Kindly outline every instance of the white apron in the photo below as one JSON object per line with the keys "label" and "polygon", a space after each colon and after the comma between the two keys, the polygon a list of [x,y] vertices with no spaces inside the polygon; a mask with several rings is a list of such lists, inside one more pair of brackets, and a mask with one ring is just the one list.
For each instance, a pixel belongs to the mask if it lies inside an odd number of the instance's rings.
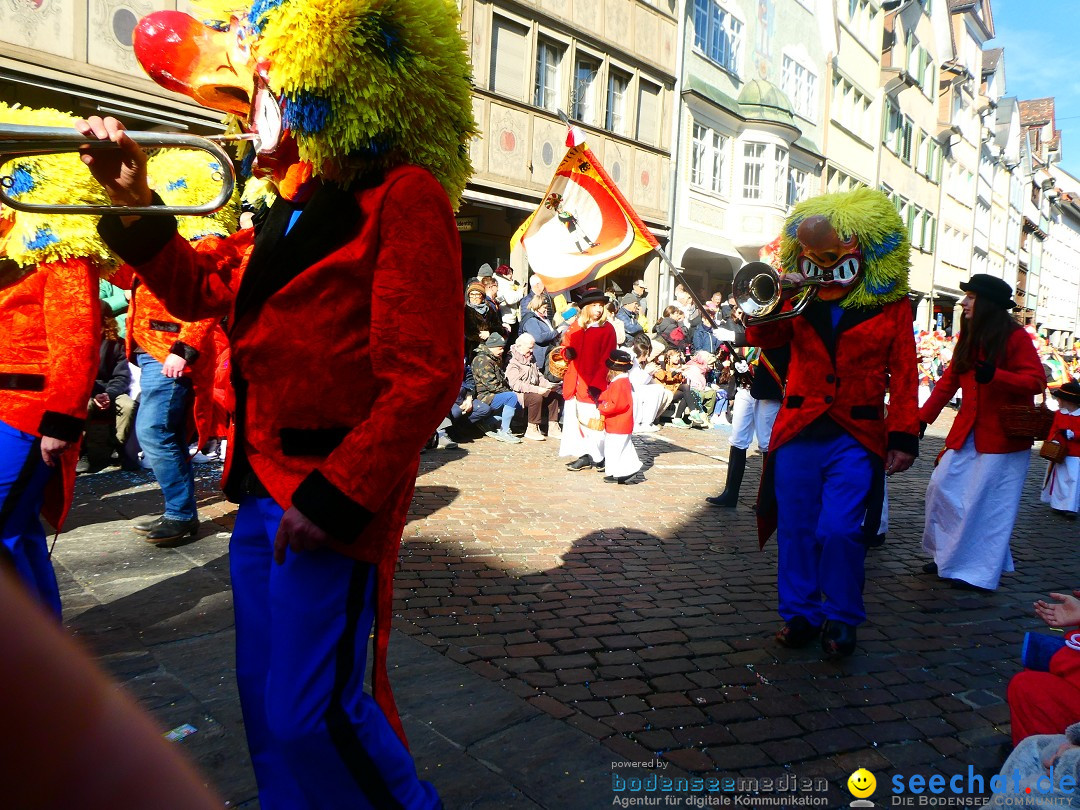
{"label": "white apron", "polygon": [[1041,502],[1050,504],[1053,509],[1075,512],[1080,511],[1080,457],[1072,456],[1067,456],[1064,461],[1058,464],[1049,464],[1043,481],[1041,496]]}
{"label": "white apron", "polygon": [[606,455],[605,476],[622,477],[630,476],[641,470],[642,464],[637,454],[629,434],[605,433],[605,448]]}
{"label": "white apron", "polygon": [[960,451],[946,450],[932,476],[926,495],[923,549],[934,556],[940,577],[961,580],[982,588],[996,589],[1002,573],[1015,571],[1009,544],[1030,459],[1030,452],[1025,450],[1008,453],[977,453],[972,430]]}
{"label": "white apron", "polygon": [[560,444],[559,456],[571,456],[575,459],[588,454],[597,465],[604,461],[604,432],[589,429],[583,423],[600,416],[597,406],[591,403],[583,403],[573,398],[564,401],[562,432]]}

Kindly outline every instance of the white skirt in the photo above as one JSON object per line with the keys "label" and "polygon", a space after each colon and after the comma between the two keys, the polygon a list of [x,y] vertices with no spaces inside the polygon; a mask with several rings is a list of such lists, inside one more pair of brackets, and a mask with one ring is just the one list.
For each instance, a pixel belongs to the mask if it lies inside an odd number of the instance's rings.
{"label": "white skirt", "polygon": [[629,434],[605,433],[605,449],[606,455],[605,476],[622,477],[630,476],[641,470],[642,464],[637,454]]}
{"label": "white skirt", "polygon": [[1067,456],[1061,464],[1049,464],[1043,481],[1041,496],[1041,501],[1050,504],[1053,509],[1075,512],[1080,511],[1080,457],[1072,456]]}
{"label": "white skirt", "polygon": [[600,416],[597,407],[591,403],[582,403],[573,398],[564,401],[562,433],[559,452],[559,456],[571,456],[575,459],[588,454],[597,465],[604,460],[604,432],[592,430],[580,423]]}
{"label": "white skirt", "polygon": [[1030,459],[1029,450],[998,454],[985,454],[975,451],[973,431],[960,451],[947,450],[933,473],[926,495],[923,549],[934,556],[940,577],[961,580],[983,588],[995,589],[1002,573],[1015,570],[1009,544]]}

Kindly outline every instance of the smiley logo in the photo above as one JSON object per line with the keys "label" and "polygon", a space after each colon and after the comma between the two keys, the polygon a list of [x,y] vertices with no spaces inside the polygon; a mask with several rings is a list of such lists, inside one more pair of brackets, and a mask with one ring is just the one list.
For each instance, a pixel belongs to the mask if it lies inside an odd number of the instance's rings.
{"label": "smiley logo", "polygon": [[864,768],[860,768],[851,774],[847,782],[848,789],[853,796],[860,799],[869,797],[876,790],[876,780],[873,774]]}

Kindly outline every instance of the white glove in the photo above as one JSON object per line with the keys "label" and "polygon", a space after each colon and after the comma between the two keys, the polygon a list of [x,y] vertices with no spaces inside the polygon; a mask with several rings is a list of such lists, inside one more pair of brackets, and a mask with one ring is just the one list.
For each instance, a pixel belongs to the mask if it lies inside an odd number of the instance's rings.
{"label": "white glove", "polygon": [[720,327],[718,327],[712,330],[712,335],[718,340],[722,342],[734,342],[736,338],[736,333],[732,330]]}

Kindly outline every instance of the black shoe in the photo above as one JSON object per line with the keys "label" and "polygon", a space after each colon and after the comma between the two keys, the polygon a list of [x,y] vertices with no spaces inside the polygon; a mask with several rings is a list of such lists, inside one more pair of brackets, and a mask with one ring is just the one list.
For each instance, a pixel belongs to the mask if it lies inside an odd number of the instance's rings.
{"label": "black shoe", "polygon": [[571,462],[566,465],[566,468],[571,471],[578,471],[595,466],[592,458],[588,455],[584,455],[575,461]]}
{"label": "black shoe", "polygon": [[856,626],[835,620],[830,620],[825,623],[822,634],[822,649],[826,660],[835,660],[849,656],[856,650]]}
{"label": "black shoe", "polygon": [[152,518],[145,518],[134,524],[132,528],[136,533],[146,534],[155,528],[165,519],[164,516],[159,516]]}
{"label": "black shoe", "polygon": [[809,620],[798,614],[791,619],[774,635],[777,643],[784,647],[794,649],[804,647],[818,637],[821,631],[820,627],[812,625]]}
{"label": "black shoe", "polygon": [[198,517],[188,521],[167,519],[163,517],[157,525],[146,534],[145,538],[147,542],[155,545],[167,543],[189,537],[196,537],[199,525]]}
{"label": "black shoe", "polygon": [[745,469],[747,450],[732,446],[729,453],[727,479],[724,492],[718,496],[706,498],[706,502],[712,506],[730,508],[738,507],[738,498]]}
{"label": "black shoe", "polygon": [[975,585],[959,579],[949,579],[950,585],[953,589],[981,593],[993,593],[995,589],[990,589]]}
{"label": "black shoe", "polygon": [[84,456],[79,458],[75,470],[77,475],[85,474],[90,472],[90,463],[88,458]]}
{"label": "black shoe", "polygon": [[923,565],[921,569],[923,573],[930,574],[938,574],[938,567],[936,563],[932,561]]}
{"label": "black shoe", "polygon": [[596,471],[606,476],[606,465],[603,463],[595,466]]}

